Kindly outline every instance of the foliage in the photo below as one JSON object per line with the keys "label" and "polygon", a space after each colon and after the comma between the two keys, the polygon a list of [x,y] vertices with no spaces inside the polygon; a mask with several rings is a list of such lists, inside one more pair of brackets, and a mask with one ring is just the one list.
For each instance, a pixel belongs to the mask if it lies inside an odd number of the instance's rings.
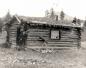
{"label": "foliage", "polygon": [[65,14],[62,10],[60,13],[60,19],[63,20],[64,20]]}
{"label": "foliage", "polygon": [[54,8],[51,8],[51,12],[50,17],[53,18],[54,18],[55,14],[54,10],[52,9]]}
{"label": "foliage", "polygon": [[3,22],[1,18],[0,19],[0,33],[2,30]]}
{"label": "foliage", "polygon": [[7,12],[6,17],[5,15],[5,20],[3,21],[7,22],[11,19],[11,15],[10,12]]}

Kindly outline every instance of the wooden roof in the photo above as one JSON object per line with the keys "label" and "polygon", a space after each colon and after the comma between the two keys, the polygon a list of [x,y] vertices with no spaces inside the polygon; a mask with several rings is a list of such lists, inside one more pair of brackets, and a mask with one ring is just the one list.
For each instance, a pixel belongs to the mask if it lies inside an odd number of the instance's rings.
{"label": "wooden roof", "polygon": [[[32,23],[36,25],[45,25],[54,26],[58,26],[69,27],[82,28],[80,24],[73,24],[72,21],[63,20],[65,21],[58,20],[57,22],[55,19],[53,19],[45,17],[31,17],[17,16],[13,16],[17,19],[15,20],[18,20],[19,24],[22,20],[25,21],[29,24],[33,24]],[[82,21],[81,23],[83,23]],[[10,24],[11,24],[11,23],[10,22]]]}
{"label": "wooden roof", "polygon": [[[19,18],[24,20],[28,22],[27,23],[40,24],[40,25],[44,24],[47,25],[60,26],[71,27],[75,27],[82,28],[81,24],[73,24],[72,21],[65,20],[63,21],[59,20],[57,21],[54,19],[46,17],[26,17],[20,16]],[[80,23],[84,23],[82,20]],[[77,23],[78,23],[78,22],[77,21]]]}

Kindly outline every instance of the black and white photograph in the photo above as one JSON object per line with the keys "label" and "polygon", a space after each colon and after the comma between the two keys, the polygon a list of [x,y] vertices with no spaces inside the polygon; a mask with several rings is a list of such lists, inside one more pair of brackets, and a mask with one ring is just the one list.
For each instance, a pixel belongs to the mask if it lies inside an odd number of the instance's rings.
{"label": "black and white photograph", "polygon": [[86,4],[86,0],[0,0],[0,68],[86,68],[86,8],[85,10]]}

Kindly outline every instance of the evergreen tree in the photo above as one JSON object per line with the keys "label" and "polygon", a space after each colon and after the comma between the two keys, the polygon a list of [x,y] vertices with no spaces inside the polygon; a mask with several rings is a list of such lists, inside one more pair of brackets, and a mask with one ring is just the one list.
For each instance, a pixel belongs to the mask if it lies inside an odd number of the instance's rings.
{"label": "evergreen tree", "polygon": [[55,13],[53,9],[54,8],[51,8],[51,12],[50,17],[51,18],[53,19],[55,15]]}
{"label": "evergreen tree", "polygon": [[64,20],[65,14],[62,10],[60,13],[60,19],[63,20]]}
{"label": "evergreen tree", "polygon": [[1,18],[0,19],[0,32],[1,32],[3,24],[3,22]]}
{"label": "evergreen tree", "polygon": [[84,26],[86,27],[86,19],[84,22]]}
{"label": "evergreen tree", "polygon": [[11,19],[11,15],[9,11],[9,9],[5,17],[4,21],[6,22],[10,20]]}

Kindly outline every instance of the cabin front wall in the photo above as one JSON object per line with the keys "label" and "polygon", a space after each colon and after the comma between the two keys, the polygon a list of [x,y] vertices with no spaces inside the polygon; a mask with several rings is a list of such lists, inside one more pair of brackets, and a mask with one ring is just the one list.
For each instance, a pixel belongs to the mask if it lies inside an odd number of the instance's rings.
{"label": "cabin front wall", "polygon": [[[25,47],[26,45],[29,49],[31,46],[31,48],[36,47],[40,48],[38,47],[77,47],[79,45],[80,41],[80,36],[79,31],[75,28],[71,29],[59,28],[60,29],[56,28],[55,29],[53,28],[40,28],[34,27],[36,28],[32,27],[29,27],[28,30],[28,35],[26,43]],[[18,25],[19,27],[18,21],[14,21],[14,23],[12,23],[10,28],[9,29],[9,42],[12,44],[10,45],[17,46],[16,43],[16,36],[17,32],[16,34],[17,30]]]}
{"label": "cabin front wall", "polygon": [[[79,37],[80,39],[80,35],[78,33],[77,29],[71,29],[67,30],[63,29],[56,29],[46,28],[48,29],[42,28],[43,29],[37,28],[29,28],[28,31],[27,45],[27,47],[37,47],[35,46],[40,47],[77,47],[80,41]],[[44,40],[42,40],[43,37]],[[56,39],[55,37],[56,35]]]}

